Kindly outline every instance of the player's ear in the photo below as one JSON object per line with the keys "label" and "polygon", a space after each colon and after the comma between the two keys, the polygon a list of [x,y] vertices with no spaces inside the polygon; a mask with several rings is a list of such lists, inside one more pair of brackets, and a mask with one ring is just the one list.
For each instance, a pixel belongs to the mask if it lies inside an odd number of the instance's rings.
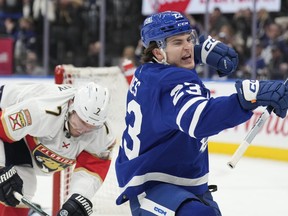
{"label": "player's ear", "polygon": [[152,51],[152,52],[156,59],[160,62],[164,59],[164,57],[162,53],[159,48],[154,48]]}

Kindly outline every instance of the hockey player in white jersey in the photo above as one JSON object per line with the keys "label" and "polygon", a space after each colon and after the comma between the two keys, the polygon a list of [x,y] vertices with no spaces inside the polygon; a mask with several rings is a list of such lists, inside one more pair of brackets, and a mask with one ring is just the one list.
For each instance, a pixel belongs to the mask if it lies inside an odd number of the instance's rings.
{"label": "hockey player in white jersey", "polygon": [[129,201],[133,216],[171,215],[182,216],[221,216],[221,212],[210,191],[216,189],[208,186],[209,173],[208,150],[208,137],[247,121],[253,114],[252,110],[260,106],[272,106],[275,114],[282,118],[286,116],[288,105],[288,88],[280,81],[257,81],[245,80],[236,82],[236,88],[237,92],[229,96],[213,98],[195,71],[195,63],[204,63],[216,69],[220,76],[224,76],[236,70],[238,62],[237,53],[230,47],[210,37],[206,39],[202,36],[198,39],[187,18],[177,12],[166,11],[147,17],[144,22],[141,32],[142,41],[145,48],[142,60],[143,64],[137,68],[129,88],[127,96],[126,127],[123,133],[122,142],[116,162],[116,173],[121,192],[116,202],[120,204]]}
{"label": "hockey player in white jersey", "polygon": [[107,121],[107,116],[109,104],[109,90],[92,82],[77,89],[69,85],[43,84],[19,84],[5,85],[0,87],[0,180],[0,216],[26,216],[29,209],[19,206],[19,201],[13,196],[13,191],[17,191],[30,200],[34,196],[36,188],[36,175],[50,175],[71,166],[75,166],[71,181],[70,196],[59,211],[58,215],[77,216],[89,216],[92,212],[92,207],[91,199],[104,181],[111,162],[110,153],[115,143],[115,138]]}

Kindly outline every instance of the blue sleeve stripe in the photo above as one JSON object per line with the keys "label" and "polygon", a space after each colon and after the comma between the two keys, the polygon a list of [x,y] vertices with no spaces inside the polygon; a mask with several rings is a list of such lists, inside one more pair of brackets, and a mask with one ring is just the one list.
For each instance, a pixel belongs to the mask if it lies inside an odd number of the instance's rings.
{"label": "blue sleeve stripe", "polygon": [[203,101],[207,101],[207,99],[203,97],[195,97],[191,99],[185,104],[182,107],[179,112],[176,119],[176,123],[181,131],[183,132],[183,130],[181,126],[181,120],[184,114],[189,108],[190,107],[197,102],[203,100]]}
{"label": "blue sleeve stripe", "polygon": [[200,116],[208,101],[206,101],[208,100],[204,101],[200,104],[199,104],[194,113],[189,129],[189,135],[194,138],[196,138],[194,134],[196,126],[197,126]]}

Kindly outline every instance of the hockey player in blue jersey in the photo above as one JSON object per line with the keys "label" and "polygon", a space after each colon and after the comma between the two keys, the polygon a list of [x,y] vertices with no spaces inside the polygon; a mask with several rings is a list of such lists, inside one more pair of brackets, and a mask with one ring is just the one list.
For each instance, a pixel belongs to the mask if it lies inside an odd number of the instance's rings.
{"label": "hockey player in blue jersey", "polygon": [[282,118],[286,116],[288,105],[288,89],[281,81],[255,81],[249,80],[237,81],[235,85],[237,92],[230,95],[216,98],[210,97],[210,93],[198,76],[194,68],[196,63],[204,63],[216,69],[221,77],[227,75],[236,69],[238,62],[238,56],[234,50],[210,37],[206,39],[197,37],[190,25],[188,19],[177,12],[166,11],[161,13],[155,14],[145,19],[141,32],[142,41],[145,48],[142,59],[143,64],[138,67],[129,88],[127,99],[126,128],[123,133],[122,142],[116,162],[116,174],[121,193],[115,202],[119,205],[129,200],[132,215],[148,216],[153,215],[202,216],[222,216],[217,204],[213,199],[208,184],[209,167],[208,158],[208,137],[217,134],[225,129],[233,127],[246,121],[253,115],[252,110],[260,106],[273,106],[275,114]]}

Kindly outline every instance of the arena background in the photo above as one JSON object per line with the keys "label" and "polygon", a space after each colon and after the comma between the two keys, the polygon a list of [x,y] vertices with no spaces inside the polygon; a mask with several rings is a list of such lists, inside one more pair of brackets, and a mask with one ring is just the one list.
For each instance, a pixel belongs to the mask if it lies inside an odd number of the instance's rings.
{"label": "arena background", "polygon": [[[24,56],[15,56],[16,44],[18,38],[14,39],[10,34],[3,33],[2,28],[5,19],[11,15],[6,13],[2,3],[10,0],[0,1],[0,85],[18,82],[29,82],[54,83],[53,75],[55,66],[59,64],[72,64],[76,66],[112,66],[117,65],[122,66],[122,60],[130,56],[123,51],[132,46],[136,52],[139,42],[139,31],[141,24],[147,15],[157,11],[173,9],[190,15],[197,20],[196,25],[205,34],[210,33],[209,22],[212,13],[215,8],[219,8],[227,19],[232,21],[235,15],[248,9],[252,12],[249,20],[250,26],[243,29],[249,36],[243,41],[248,43],[245,55],[239,54],[242,59],[244,55],[248,61],[251,57],[250,69],[246,75],[244,68],[240,67],[235,76],[218,82],[219,78],[205,68],[199,68],[199,75],[205,78],[205,84],[211,91],[213,96],[227,95],[235,91],[233,81],[237,78],[248,78],[271,79],[271,76],[261,76],[261,70],[258,71],[256,49],[259,33],[261,29],[261,22],[259,11],[263,9],[267,12],[268,18],[283,28],[279,38],[288,41],[288,0],[281,0],[186,0],[83,0],[83,10],[80,15],[72,16],[78,20],[84,21],[77,26],[75,34],[68,34],[64,29],[64,35],[76,37],[77,33],[82,33],[77,42],[65,48],[67,38],[61,38],[63,34],[57,33],[57,17],[56,23],[46,16],[43,9],[52,2],[62,2],[51,0],[41,1],[47,5],[39,7],[42,14],[37,18],[32,14],[33,21],[35,25],[37,43],[34,51],[37,55],[30,60],[25,50]],[[253,125],[264,108],[258,108],[252,118],[247,122],[235,128],[224,131],[209,139],[210,163],[211,176],[210,183],[218,185],[219,191],[213,195],[219,203],[224,216],[259,216],[288,216],[288,211],[287,199],[288,195],[288,149],[287,137],[288,131],[287,116],[283,121],[273,114],[266,123],[234,170],[230,169],[226,164],[236,149]],[[39,187],[34,201],[41,204],[43,208],[49,211],[52,197],[52,180],[48,177],[39,177]],[[85,60],[90,58],[89,49],[91,44],[95,50],[98,42],[101,44],[101,49],[91,57],[93,65],[89,65]],[[32,71],[22,69],[32,65],[34,71],[41,72],[36,76],[31,76]],[[287,53],[282,53],[283,63],[287,65]],[[223,32],[216,32],[215,36],[220,40]],[[286,69],[282,79],[286,78],[288,74]],[[73,3],[82,1],[70,0]],[[136,66],[139,59],[139,55],[136,60]],[[277,65],[272,67],[276,71]],[[29,2],[41,2],[35,0]]]}

